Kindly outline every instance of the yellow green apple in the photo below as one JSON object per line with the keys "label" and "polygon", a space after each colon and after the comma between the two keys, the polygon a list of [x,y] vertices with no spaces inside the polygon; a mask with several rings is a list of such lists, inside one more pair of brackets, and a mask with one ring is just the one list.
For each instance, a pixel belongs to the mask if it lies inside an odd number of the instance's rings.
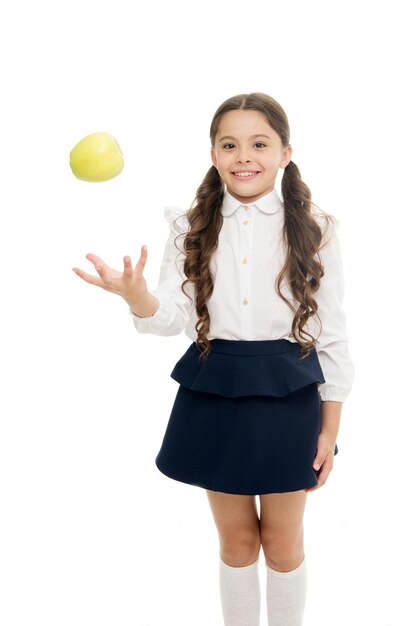
{"label": "yellow green apple", "polygon": [[116,177],[122,170],[124,166],[124,161],[121,149],[115,138],[110,134],[103,132],[96,132],[85,137],[74,146],[70,153],[70,166],[74,175],[79,179],[90,182],[102,182]]}

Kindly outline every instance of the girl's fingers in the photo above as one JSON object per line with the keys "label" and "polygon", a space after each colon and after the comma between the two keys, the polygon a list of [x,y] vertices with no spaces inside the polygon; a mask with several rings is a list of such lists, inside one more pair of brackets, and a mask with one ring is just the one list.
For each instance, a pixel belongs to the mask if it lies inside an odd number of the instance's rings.
{"label": "girl's fingers", "polygon": [[322,484],[324,484],[328,478],[333,466],[330,455],[325,459],[325,460],[321,468],[320,475],[320,479]]}
{"label": "girl's fingers", "polygon": [[129,256],[125,256],[123,260],[124,262],[124,271],[123,273],[125,278],[131,278],[133,274],[133,270],[131,260]]}
{"label": "girl's fingers", "polygon": [[101,280],[95,276],[89,274],[80,269],[75,267],[76,268],[72,268],[74,272],[75,273],[81,278],[88,283],[96,286],[103,287],[103,284]]}
{"label": "girl's fingers", "polygon": [[143,270],[146,264],[148,253],[147,247],[148,246],[144,245],[141,248],[141,254],[139,259],[136,265],[135,269],[139,269],[143,274]]}
{"label": "girl's fingers", "polygon": [[326,482],[333,467],[333,463],[329,452],[329,454],[325,459],[320,468],[316,473],[318,482],[315,486],[304,489],[304,491],[308,492],[316,490],[323,486]]}
{"label": "girl's fingers", "polygon": [[[75,267],[73,271],[84,280],[89,283],[103,288],[112,291],[117,287],[116,282],[122,277],[130,280],[133,276],[133,270],[131,258],[127,254],[123,259],[124,265],[123,276],[121,273],[109,268],[103,260],[95,254],[90,253],[85,256],[94,266],[100,278],[87,273],[80,269]],[[145,261],[143,251],[142,254],[135,269],[140,265],[143,267],[146,261],[146,252],[145,255]]]}
{"label": "girl's fingers", "polygon": [[323,486],[326,482],[332,468],[332,464],[330,461],[330,457],[328,456],[325,460],[321,466],[320,471],[316,472],[318,481],[318,486],[317,484],[316,488]]}
{"label": "girl's fingers", "polygon": [[317,486],[309,487],[304,489],[305,492],[310,492],[315,490],[319,488],[320,488],[321,485],[315,485]]}
{"label": "girl's fingers", "polygon": [[104,267],[106,267],[106,265],[105,263],[101,258],[94,254],[90,253],[86,255],[86,258],[94,264],[94,265],[99,264]]}
{"label": "girl's fingers", "polygon": [[101,258],[96,255],[90,253],[85,256],[89,261],[93,263],[96,270],[103,282],[107,284],[106,276],[110,269]]}

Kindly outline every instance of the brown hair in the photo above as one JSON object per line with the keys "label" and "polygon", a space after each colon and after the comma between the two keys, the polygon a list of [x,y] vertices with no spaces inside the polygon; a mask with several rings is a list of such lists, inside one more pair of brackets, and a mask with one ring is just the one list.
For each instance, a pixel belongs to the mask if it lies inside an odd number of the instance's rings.
{"label": "brown hair", "polygon": [[[284,170],[281,187],[285,213],[283,236],[288,249],[285,262],[275,281],[276,291],[294,313],[290,337],[294,337],[302,348],[303,359],[307,356],[315,344],[316,339],[304,329],[309,317],[317,314],[318,305],[312,294],[318,290],[324,271],[320,258],[316,259],[323,235],[321,229],[312,212],[311,191],[302,180],[298,166],[291,160]],[[184,285],[189,282],[195,284],[195,306],[198,320],[195,326],[197,333],[196,343],[201,350],[200,358],[205,360],[212,349],[208,337],[210,326],[210,318],[207,303],[213,291],[213,278],[209,268],[211,256],[218,246],[218,237],[223,223],[222,208],[225,186],[216,168],[211,166],[197,190],[195,198],[187,214],[190,227],[184,238],[184,274],[188,277],[181,285],[185,295]],[[239,94],[226,100],[215,112],[210,128],[210,139],[213,147],[221,118],[226,112],[237,109],[254,110],[262,113],[269,124],[281,138],[283,149],[289,145],[290,135],[288,119],[281,105],[268,95],[262,93]],[[296,300],[300,303],[297,310],[281,293],[280,286],[285,276]],[[328,225],[330,216],[321,211]]]}

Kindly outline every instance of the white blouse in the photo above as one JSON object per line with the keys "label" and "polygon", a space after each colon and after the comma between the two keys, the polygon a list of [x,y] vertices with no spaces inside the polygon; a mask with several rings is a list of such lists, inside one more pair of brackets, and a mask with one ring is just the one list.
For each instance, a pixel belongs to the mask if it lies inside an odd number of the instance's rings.
{"label": "white blouse", "polygon": [[[266,340],[283,338],[295,342],[289,335],[294,314],[276,292],[274,286],[275,280],[285,260],[285,251],[282,235],[284,208],[276,189],[255,202],[244,205],[226,190],[222,207],[223,223],[219,236],[218,246],[210,261],[210,267],[214,282],[214,290],[207,304],[210,317],[210,329],[208,339],[219,338],[235,340]],[[317,385],[322,400],[344,401],[350,392],[354,376],[354,366],[349,352],[343,303],[344,287],[342,261],[337,231],[340,222],[333,217],[335,226],[330,228],[320,255],[325,271],[318,291],[314,294],[322,324],[322,332],[316,344],[317,354],[326,382]],[[139,317],[131,312],[137,332],[166,336],[175,335],[183,332],[194,342],[198,336],[195,327],[198,320],[194,304],[195,285],[186,284],[184,289],[192,297],[192,301],[181,291],[181,284],[187,278],[183,272],[184,259],[183,236],[177,239],[178,250],[174,243],[175,237],[189,228],[186,212],[176,207],[165,207],[164,215],[170,225],[170,231],[163,255],[158,287],[150,292],[159,300],[159,308],[153,316]],[[313,315],[304,328],[316,338],[320,329],[318,320]],[[285,278],[280,288],[287,299],[297,308],[297,304]],[[324,218],[317,212],[318,223],[324,225]]]}

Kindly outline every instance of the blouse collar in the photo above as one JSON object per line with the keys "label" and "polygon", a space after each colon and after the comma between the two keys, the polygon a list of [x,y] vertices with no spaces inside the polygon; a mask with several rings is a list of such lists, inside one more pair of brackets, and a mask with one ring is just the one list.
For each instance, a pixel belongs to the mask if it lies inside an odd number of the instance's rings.
{"label": "blouse collar", "polygon": [[276,189],[273,190],[269,193],[254,202],[245,204],[242,203],[229,193],[229,192],[226,188],[224,195],[223,203],[221,211],[224,217],[231,216],[238,207],[243,206],[256,207],[267,214],[273,214],[283,209],[283,204]]}

